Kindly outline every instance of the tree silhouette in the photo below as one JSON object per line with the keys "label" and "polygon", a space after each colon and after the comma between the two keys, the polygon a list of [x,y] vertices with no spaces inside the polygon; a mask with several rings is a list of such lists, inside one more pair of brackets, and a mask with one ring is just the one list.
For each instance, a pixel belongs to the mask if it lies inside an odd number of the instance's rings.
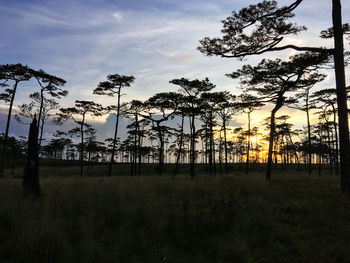
{"label": "tree silhouette", "polygon": [[185,105],[186,111],[190,119],[190,138],[191,136],[190,145],[190,174],[193,179],[195,175],[195,168],[196,152],[195,147],[197,134],[195,124],[195,120],[197,116],[201,114],[202,108],[201,109],[202,102],[200,98],[201,94],[210,91],[216,86],[210,82],[208,78],[204,80],[199,80],[197,79],[193,80],[189,80],[185,78],[179,79],[174,79],[169,82],[173,84],[181,87],[179,91],[185,96],[183,100]]}
{"label": "tree silhouette", "polygon": [[339,170],[339,152],[338,143],[339,145],[337,126],[337,119],[336,112],[337,114],[336,101],[336,89],[324,89],[314,92],[311,96],[311,97],[314,103],[319,103],[324,104],[320,107],[325,106],[326,108],[331,107],[331,111],[333,116],[333,123],[335,138],[335,157],[336,173],[338,176]]}
{"label": "tree silhouette", "polygon": [[264,101],[272,103],[275,105],[271,112],[271,119],[269,141],[268,159],[266,171],[266,180],[271,180],[272,155],[275,131],[275,116],[277,111],[286,104],[294,102],[296,100],[286,97],[286,93],[292,92],[304,87],[312,85],[320,81],[320,77],[315,71],[315,65],[323,63],[327,58],[327,56],[321,56],[316,53],[305,53],[291,57],[289,61],[283,63],[280,59],[272,60],[263,60],[255,67],[248,65],[243,66],[243,68],[227,76],[234,78],[240,77],[242,85],[247,85],[246,91],[250,91],[257,92]]}
{"label": "tree silhouette", "polygon": [[90,113],[95,116],[101,116],[103,113],[103,109],[101,105],[96,103],[92,101],[85,101],[75,100],[75,107],[61,108],[58,114],[58,118],[57,122],[67,121],[68,119],[72,119],[75,123],[80,125],[73,130],[80,135],[81,140],[80,147],[80,175],[83,176],[83,172],[84,148],[84,135],[87,131],[86,118],[87,114]]}
{"label": "tree silhouette", "polygon": [[141,115],[145,108],[145,106],[143,102],[139,100],[132,100],[130,103],[123,105],[121,109],[122,113],[133,121],[132,123],[127,126],[129,135],[128,140],[129,158],[131,166],[131,175],[135,175],[140,172],[141,160],[141,150],[140,152],[141,144],[141,139],[142,135],[141,128],[142,117]]}
{"label": "tree silhouette", "polygon": [[32,76],[31,70],[28,66],[24,66],[21,64],[8,64],[4,65],[0,65],[0,76],[1,86],[6,88],[4,92],[0,94],[0,100],[4,100],[4,101],[9,103],[9,108],[7,118],[6,126],[4,136],[4,143],[1,148],[0,171],[0,177],[4,176],[3,175],[4,167],[5,149],[8,137],[10,124],[13,105],[17,89],[20,82],[30,80]]}
{"label": "tree silhouette", "polygon": [[[328,37],[333,37],[334,43],[334,48],[328,49],[316,47],[297,46],[292,44],[284,45],[280,45],[285,35],[298,33],[307,29],[288,22],[288,19],[295,15],[291,12],[299,6],[302,0],[297,0],[288,6],[279,8],[276,1],[264,1],[254,5],[244,8],[238,12],[233,12],[231,16],[223,20],[222,38],[205,38],[201,40],[199,50],[206,55],[210,56],[214,55],[229,58],[234,58],[243,59],[245,56],[262,54],[266,52],[293,49],[299,51],[307,51],[331,54],[334,59],[339,125],[340,156],[341,164],[341,188],[343,192],[350,192],[350,148],[346,91],[344,63],[344,49],[343,38],[344,28],[342,23],[341,0],[332,0],[332,18],[333,26]],[[257,27],[252,30],[248,30],[254,25]]]}
{"label": "tree silhouette", "polygon": [[[34,115],[38,116],[41,108],[41,112],[40,116],[41,122],[38,122],[38,125],[40,125],[40,133],[38,143],[39,141],[39,147],[40,147],[43,140],[43,136],[44,126],[47,120],[53,115],[48,112],[55,110],[59,108],[59,103],[57,102],[53,99],[48,99],[44,97],[40,97],[42,96],[37,92],[33,93],[28,96],[32,99],[32,102],[28,104],[23,104],[19,106],[19,112],[14,115],[14,118],[19,122],[24,122],[23,117],[25,118],[29,118],[34,119]],[[37,110],[34,109],[37,108]]]}
{"label": "tree silhouette", "polygon": [[229,122],[233,115],[236,111],[237,110],[235,107],[234,101],[237,97],[233,95],[228,92],[229,91],[223,91],[225,92],[220,92],[220,97],[222,98],[218,101],[217,106],[217,113],[221,120],[222,125],[222,129],[224,133],[224,147],[225,169],[225,173],[228,173],[228,152],[227,127],[229,124]]}
{"label": "tree silhouette", "polygon": [[38,130],[41,126],[41,132],[39,142],[39,147],[41,144],[43,128],[45,120],[42,115],[46,113],[42,111],[48,110],[44,106],[48,106],[50,102],[52,106],[52,101],[48,101],[45,97],[45,93],[49,94],[51,97],[59,99],[66,96],[68,93],[68,91],[63,89],[64,85],[65,85],[66,81],[61,78],[57,77],[58,76],[50,75],[41,69],[37,71],[35,70],[31,70],[32,75],[37,81],[40,87],[40,93],[36,93],[32,98],[39,104],[38,123]]}
{"label": "tree silhouette", "polygon": [[31,194],[39,196],[42,194],[40,187],[39,180],[38,154],[39,149],[37,140],[38,138],[37,120],[35,116],[30,126],[28,140],[28,145],[27,160],[24,172],[23,181],[24,194],[27,196]]}
{"label": "tree silhouette", "polygon": [[129,87],[134,82],[135,78],[134,76],[127,76],[116,74],[112,74],[107,76],[107,81],[99,82],[98,87],[93,90],[93,94],[102,95],[113,96],[111,97],[117,96],[117,104],[112,106],[108,107],[108,110],[116,111],[116,121],[114,137],[111,153],[111,159],[109,165],[108,172],[108,176],[111,176],[115,153],[116,143],[117,138],[118,134],[118,130],[120,111],[121,104],[120,103],[120,99],[122,95],[120,90],[124,87]]}
{"label": "tree silhouette", "polygon": [[251,131],[251,113],[255,110],[261,108],[264,104],[260,101],[259,101],[257,97],[250,94],[243,94],[239,96],[239,100],[235,105],[237,108],[247,114],[248,121],[247,140],[247,154],[246,159],[245,174],[248,174],[250,157],[250,144],[251,146],[250,139],[252,134]]}
{"label": "tree silhouette", "polygon": [[162,123],[174,117],[174,115],[177,111],[179,105],[183,98],[180,93],[172,92],[161,92],[163,93],[158,93],[149,98],[144,104],[145,106],[145,110],[147,114],[141,114],[141,116],[151,121],[156,131],[159,143],[159,160],[158,174],[162,176],[164,161],[164,150],[165,136],[168,129],[165,125],[162,125]]}
{"label": "tree silhouette", "polygon": [[[209,140],[209,148],[207,152],[209,161],[209,172],[211,176],[214,169],[214,176],[216,175],[216,171],[215,150],[214,128],[217,124],[216,117],[221,114],[223,122],[225,142],[227,142],[226,133],[226,127],[227,119],[229,116],[227,110],[229,110],[232,105],[229,100],[232,98],[228,92],[205,92],[201,94],[202,105],[201,106],[202,110],[203,108],[201,116],[207,129],[204,130]],[[227,171],[227,161],[225,166]]]}

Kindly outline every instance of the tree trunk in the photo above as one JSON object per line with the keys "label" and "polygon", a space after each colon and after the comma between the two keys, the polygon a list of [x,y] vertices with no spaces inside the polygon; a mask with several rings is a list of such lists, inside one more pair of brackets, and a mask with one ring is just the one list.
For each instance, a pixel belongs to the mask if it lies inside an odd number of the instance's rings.
{"label": "tree trunk", "polygon": [[251,130],[250,125],[250,112],[246,113],[248,114],[248,129],[247,146],[247,154],[246,159],[245,174],[248,175],[249,164],[250,150],[250,134]]}
{"label": "tree trunk", "polygon": [[228,172],[228,154],[227,139],[226,124],[226,120],[224,117],[223,122],[224,138],[224,144],[225,160],[225,174],[229,173]]}
{"label": "tree trunk", "polygon": [[278,110],[283,106],[283,102],[284,98],[283,97],[279,97],[275,107],[274,108],[271,113],[270,128],[269,143],[268,154],[268,158],[266,172],[265,178],[268,182],[269,181],[271,180],[272,162],[273,162],[272,157],[275,132],[276,127],[275,126],[275,115]]}
{"label": "tree trunk", "polygon": [[195,123],[195,115],[193,114],[191,118],[191,138],[190,155],[190,175],[193,180],[195,176],[195,139],[196,135],[195,126],[194,121]]}
{"label": "tree trunk", "polygon": [[311,141],[311,127],[310,123],[309,108],[308,100],[309,98],[309,93],[307,93],[306,103],[306,107],[307,123],[308,141],[308,174],[311,175],[312,173],[312,157],[311,146],[312,148]]}
{"label": "tree trunk", "polygon": [[118,90],[117,107],[117,112],[116,121],[114,137],[113,142],[112,150],[111,155],[111,159],[109,165],[108,172],[108,176],[111,176],[115,153],[116,143],[118,131],[119,120],[120,112],[120,99],[121,93],[120,95],[121,90],[121,86],[119,86]]}
{"label": "tree trunk", "polygon": [[159,122],[156,122],[157,126],[158,137],[159,139],[160,144],[159,151],[159,158],[158,171],[158,175],[161,176],[163,172],[164,154],[164,141]]}
{"label": "tree trunk", "polygon": [[175,169],[174,171],[174,175],[172,176],[176,176],[178,171],[179,164],[182,152],[183,142],[183,134],[184,120],[185,116],[183,114],[182,117],[181,121],[180,136],[180,140],[178,146],[179,147],[177,156],[176,161]]}
{"label": "tree trunk", "polygon": [[84,128],[85,114],[83,114],[83,118],[81,124],[81,141],[80,158],[80,176],[83,176],[83,165],[84,165],[83,163],[84,159],[83,161],[84,149]]}
{"label": "tree trunk", "polygon": [[344,58],[343,49],[344,51],[343,36],[342,22],[341,11],[341,0],[332,0],[332,15],[334,34],[334,56],[335,70],[336,88],[338,109],[339,129],[340,157],[341,190],[345,193],[350,193],[350,150],[349,133],[348,120],[347,99],[345,77],[344,62]]}
{"label": "tree trunk", "polygon": [[31,194],[39,196],[41,192],[39,181],[39,177],[38,156],[38,132],[37,121],[35,117],[30,126],[28,140],[28,147],[27,160],[24,173],[23,182],[24,193],[26,197]]}
{"label": "tree trunk", "polygon": [[19,81],[16,81],[13,87],[13,91],[10,102],[9,109],[8,113],[6,126],[5,130],[4,139],[1,151],[0,170],[0,177],[3,177],[4,173],[4,167],[6,152],[6,148],[8,137],[9,130],[12,112],[12,109],[16,91]]}
{"label": "tree trunk", "polygon": [[335,143],[335,166],[336,174],[338,177],[339,173],[339,143],[338,136],[337,125],[336,110],[334,105],[332,102],[331,107],[332,105],[333,119],[334,125]]}

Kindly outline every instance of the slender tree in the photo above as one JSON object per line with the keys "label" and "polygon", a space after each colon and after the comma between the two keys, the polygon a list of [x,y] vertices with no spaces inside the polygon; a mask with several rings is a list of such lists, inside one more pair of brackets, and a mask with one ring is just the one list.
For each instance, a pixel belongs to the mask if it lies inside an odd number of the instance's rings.
{"label": "slender tree", "polygon": [[25,103],[19,106],[19,112],[14,115],[15,120],[19,122],[24,122],[24,118],[29,118],[33,119],[34,115],[39,116],[39,111],[41,108],[40,119],[42,121],[38,121],[38,125],[40,125],[40,133],[38,141],[39,143],[39,149],[43,140],[43,136],[44,126],[52,115],[48,112],[59,109],[59,103],[53,99],[42,98],[38,91],[29,95],[32,100],[29,104]]}
{"label": "slender tree", "polygon": [[174,92],[162,92],[154,95],[145,102],[145,110],[147,114],[141,114],[141,116],[151,121],[152,122],[157,133],[159,144],[159,155],[158,159],[159,161],[158,174],[162,176],[164,161],[164,151],[165,135],[167,130],[168,130],[166,126],[161,124],[172,118],[178,110],[178,107],[183,98],[181,94]]}
{"label": "slender tree", "polygon": [[1,86],[6,88],[4,92],[0,94],[0,100],[3,100],[9,104],[6,126],[4,136],[4,143],[1,148],[0,167],[0,177],[2,177],[4,170],[5,147],[7,142],[9,131],[12,112],[13,105],[18,86],[20,82],[30,80],[32,76],[31,70],[28,66],[24,66],[21,64],[7,64],[5,65],[0,65],[0,78]]}
{"label": "slender tree", "polygon": [[195,147],[197,134],[196,130],[195,121],[197,116],[201,114],[202,108],[201,109],[202,102],[200,98],[201,94],[210,91],[216,86],[210,82],[208,78],[204,80],[199,80],[197,79],[193,80],[189,80],[185,78],[175,79],[169,82],[173,84],[181,87],[179,91],[185,96],[183,100],[185,104],[186,110],[190,119],[190,137],[191,135],[190,142],[190,175],[193,179],[195,175],[195,168],[196,152]]}
{"label": "slender tree", "polygon": [[[43,123],[39,123],[46,121],[42,117],[45,105],[45,102],[47,105],[48,100],[45,96],[45,93],[50,95],[53,98],[59,99],[66,96],[68,93],[68,91],[63,89],[66,81],[61,78],[57,77],[58,76],[50,75],[41,69],[37,71],[35,70],[31,70],[32,75],[37,81],[40,87],[40,93],[34,95],[39,104],[38,115],[38,128],[43,127]],[[40,147],[42,137],[40,135],[39,145]],[[42,131],[41,134],[42,136]]]}
{"label": "slender tree", "polygon": [[247,148],[246,161],[245,172],[246,176],[248,174],[250,157],[251,135],[252,135],[251,128],[251,113],[255,110],[261,108],[264,104],[260,101],[259,101],[257,97],[250,94],[243,94],[238,97],[239,99],[235,106],[240,110],[247,114],[248,123],[247,136]]}
{"label": "slender tree", "polygon": [[80,175],[83,176],[84,156],[84,134],[89,130],[85,129],[88,128],[86,124],[86,117],[88,113],[90,113],[95,116],[101,116],[103,113],[103,109],[101,105],[96,103],[92,101],[85,101],[75,100],[75,107],[65,108],[61,108],[58,114],[59,118],[58,116],[57,122],[67,121],[68,119],[72,119],[79,126],[74,129],[75,133],[76,131],[80,136],[81,140],[80,147]]}
{"label": "slender tree", "polygon": [[116,120],[114,136],[111,153],[111,159],[109,165],[108,172],[108,176],[111,176],[114,159],[115,154],[116,144],[118,133],[118,129],[120,113],[120,106],[121,108],[120,99],[122,95],[121,90],[122,88],[131,86],[135,79],[135,76],[125,76],[117,74],[112,74],[107,76],[107,81],[99,82],[98,87],[93,90],[93,93],[98,95],[117,96],[117,104],[109,107],[109,110],[113,110],[116,111]]}

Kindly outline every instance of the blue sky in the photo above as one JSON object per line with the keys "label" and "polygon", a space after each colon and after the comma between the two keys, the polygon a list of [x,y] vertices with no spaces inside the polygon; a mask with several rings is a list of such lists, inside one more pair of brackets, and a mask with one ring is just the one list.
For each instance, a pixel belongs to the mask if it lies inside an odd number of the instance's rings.
{"label": "blue sky", "polygon": [[[123,100],[144,99],[158,92],[177,90],[175,86],[169,84],[169,80],[182,77],[193,79],[207,77],[217,85],[217,90],[228,90],[235,93],[239,92],[238,84],[224,75],[240,67],[244,64],[235,60],[212,57],[206,57],[196,50],[200,39],[206,36],[218,36],[221,28],[221,20],[230,15],[231,11],[239,9],[247,5],[259,1],[225,0],[210,1],[190,0],[155,0],[149,1],[111,0],[0,0],[0,29],[2,33],[0,41],[0,64],[15,63],[26,64],[35,69],[42,69],[67,80],[67,88],[71,94],[61,103],[65,106],[71,106],[76,99],[85,100],[93,100],[107,105],[113,103],[113,99],[92,95],[92,91],[100,81],[105,80],[106,75],[116,73],[135,76],[136,80],[132,87],[125,89]],[[287,42],[316,46],[325,45],[331,46],[331,42],[318,39],[319,31],[331,26],[331,0],[304,0],[296,12],[295,22],[301,25],[307,25],[308,31],[299,36],[288,37]],[[15,105],[28,101],[27,96],[34,91],[36,86],[34,82],[29,82],[18,89]],[[343,0],[343,22],[350,22],[350,4],[348,0]],[[290,50],[282,53],[265,55],[263,57],[289,56],[294,52]],[[333,86],[333,75],[330,71],[330,75],[322,86]],[[263,56],[251,58],[244,63],[254,63],[260,60]],[[293,1],[277,1],[283,5]]]}

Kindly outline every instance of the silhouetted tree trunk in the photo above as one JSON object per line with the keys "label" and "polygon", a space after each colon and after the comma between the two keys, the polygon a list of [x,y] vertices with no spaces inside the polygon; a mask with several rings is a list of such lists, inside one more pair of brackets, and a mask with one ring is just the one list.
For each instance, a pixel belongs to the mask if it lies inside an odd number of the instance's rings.
{"label": "silhouetted tree trunk", "polygon": [[251,122],[250,117],[250,112],[246,113],[248,114],[248,130],[247,147],[246,163],[245,172],[246,176],[248,173],[249,165],[250,149],[250,142],[251,130],[250,126]]}
{"label": "silhouetted tree trunk", "polygon": [[342,192],[350,193],[350,151],[349,132],[348,121],[347,98],[345,79],[344,60],[344,55],[343,32],[341,10],[341,0],[332,0],[332,15],[334,35],[334,53],[335,75],[336,83],[337,101],[338,107],[339,129],[340,155],[341,188]]}
{"label": "silhouetted tree trunk", "polygon": [[184,122],[185,115],[182,115],[180,131],[180,139],[178,145],[178,151],[177,155],[175,168],[174,175],[175,176],[177,175],[179,164],[182,152],[183,144]]}
{"label": "silhouetted tree trunk", "polygon": [[37,196],[41,195],[41,191],[39,183],[39,178],[38,155],[38,132],[36,116],[30,126],[29,134],[28,139],[28,149],[27,160],[24,173],[23,181],[23,185],[25,196],[27,196],[30,194],[37,195]]}
{"label": "silhouetted tree trunk", "polygon": [[277,102],[275,107],[274,108],[271,112],[271,117],[269,141],[268,155],[268,159],[266,172],[265,179],[268,181],[272,180],[271,179],[272,161],[273,163],[272,157],[273,149],[273,145],[275,134],[276,127],[275,122],[275,115],[278,110],[283,106],[283,103],[284,98],[279,98],[282,102]]}
{"label": "silhouetted tree trunk", "polygon": [[108,169],[108,176],[111,176],[115,153],[116,143],[118,133],[118,129],[120,114],[120,108],[121,86],[119,86],[117,94],[117,108],[116,121],[114,137],[112,146],[111,157]]}

